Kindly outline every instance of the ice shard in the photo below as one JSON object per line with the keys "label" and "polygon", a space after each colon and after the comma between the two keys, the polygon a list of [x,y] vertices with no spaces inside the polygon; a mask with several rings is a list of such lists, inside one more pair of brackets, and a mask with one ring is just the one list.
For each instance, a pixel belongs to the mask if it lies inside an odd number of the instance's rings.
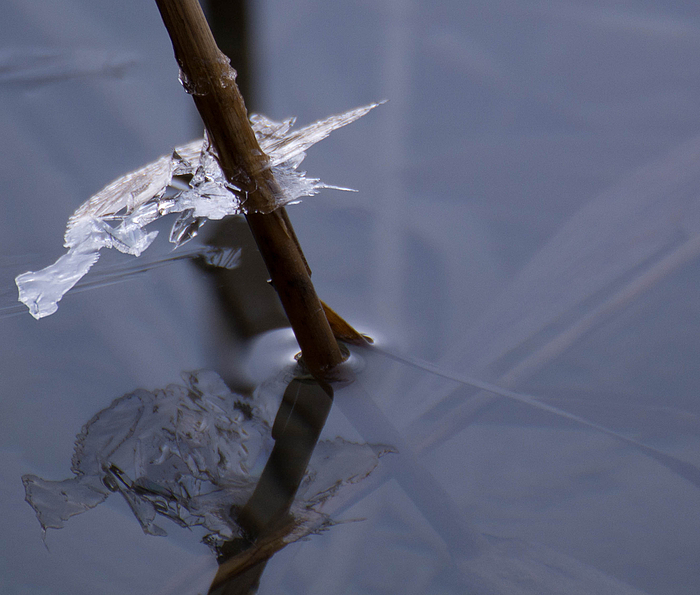
{"label": "ice shard", "polygon": [[[184,383],[153,391],[140,389],[117,399],[88,422],[77,437],[72,463],[73,478],[53,482],[30,474],[23,477],[27,502],[32,506],[43,529],[61,528],[70,517],[83,513],[101,503],[112,493],[118,492],[125,498],[145,533],[164,536],[167,532],[156,521],[160,516],[184,527],[202,526],[208,531],[205,542],[214,549],[241,534],[231,511],[245,504],[252,493],[272,447],[271,426],[272,408],[232,392],[215,372],[198,371],[183,374]],[[345,487],[358,482],[369,475],[378,463],[378,457],[393,450],[386,446],[370,447],[339,439],[319,442],[292,510],[296,520],[294,540],[307,535],[328,524],[328,517],[321,510],[324,504]]]}
{"label": "ice shard", "polygon": [[[114,181],[81,205],[69,219],[64,239],[68,253],[53,264],[37,272],[26,272],[16,277],[20,303],[24,303],[35,318],[39,319],[55,312],[61,299],[94,265],[102,248],[112,248],[137,257],[155,240],[157,232],[146,232],[146,226],[165,215],[179,213],[170,235],[170,241],[178,247],[191,239],[206,220],[245,213],[245,193],[227,181],[219,165],[216,153],[206,137],[175,148],[171,155],[166,155]],[[278,123],[259,115],[251,115],[251,122],[261,148],[270,157],[270,165],[282,192],[275,199],[274,209],[297,202],[304,196],[311,196],[324,188],[347,189],[327,185],[298,171],[308,148],[326,137],[334,130],[357,120],[379,104],[371,104],[317,122],[293,131],[294,118]],[[177,188],[175,177],[189,177],[188,187],[181,189]]]}

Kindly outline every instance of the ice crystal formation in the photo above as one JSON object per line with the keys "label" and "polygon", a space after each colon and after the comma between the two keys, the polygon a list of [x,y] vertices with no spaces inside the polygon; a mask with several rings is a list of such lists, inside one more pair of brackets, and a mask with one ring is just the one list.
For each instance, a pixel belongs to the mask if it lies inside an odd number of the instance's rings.
{"label": "ice crystal formation", "polygon": [[[165,215],[179,213],[170,233],[170,241],[178,247],[194,237],[204,221],[247,212],[245,191],[227,182],[220,167],[214,150],[206,137],[175,148],[172,154],[163,157],[115,180],[80,206],[69,219],[63,242],[68,252],[53,264],[37,272],[26,272],[16,278],[20,301],[28,307],[31,314],[38,319],[54,313],[62,297],[85,275],[98,259],[101,248],[112,248],[138,257],[155,239],[157,231],[146,231],[146,226]],[[293,131],[294,117],[277,123],[261,115],[251,115],[251,123],[263,152],[268,155],[270,165],[281,190],[272,210],[317,193],[322,188],[348,189],[325,185],[319,179],[309,178],[297,169],[305,157],[308,148],[327,137],[331,132],[360,118],[378,104],[371,104],[317,122]],[[176,177],[190,178],[186,188],[178,189],[172,186]]]}
{"label": "ice crystal formation", "polygon": [[70,79],[89,77],[121,77],[129,69],[138,64],[138,58],[134,53],[106,51],[95,48],[64,50],[48,47],[43,48],[13,47],[5,47],[0,52],[0,85],[16,85],[32,87]]}
{"label": "ice crystal formation", "polygon": [[[32,506],[43,529],[64,527],[65,521],[102,503],[111,493],[118,492],[125,498],[145,533],[164,536],[167,532],[155,522],[159,515],[185,527],[202,526],[209,532],[204,541],[214,549],[241,533],[231,513],[232,507],[242,506],[250,497],[272,447],[271,428],[272,404],[268,407],[231,392],[215,372],[200,371],[183,374],[184,384],[153,391],[140,389],[119,398],[92,418],[77,436],[72,465],[74,477],[61,481],[46,480],[33,475],[23,476],[27,502]],[[325,502],[347,486],[367,477],[378,464],[378,455],[393,451],[388,447],[374,448],[337,439],[318,443],[292,511],[297,519],[297,527],[292,540],[305,536],[328,523],[328,517],[320,510]]]}

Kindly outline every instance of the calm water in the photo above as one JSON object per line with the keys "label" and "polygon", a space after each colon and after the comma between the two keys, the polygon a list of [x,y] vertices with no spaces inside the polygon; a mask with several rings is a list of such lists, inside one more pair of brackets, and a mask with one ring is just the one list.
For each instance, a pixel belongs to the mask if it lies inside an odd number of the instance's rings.
{"label": "calm water", "polygon": [[[700,205],[700,78],[694,67],[700,48],[700,22],[691,2],[524,3],[503,1],[418,3],[396,0],[376,3],[255,2],[251,21],[257,108],[276,120],[296,114],[301,125],[376,100],[390,101],[311,150],[303,166],[314,178],[359,190],[358,195],[327,191],[289,210],[322,298],[386,350],[427,361],[450,373],[496,383],[637,441],[637,446],[540,408],[485,393],[376,353],[357,353],[363,367],[358,385],[338,393],[323,438],[389,444],[400,452],[384,457],[373,474],[333,503],[328,512],[344,523],[278,552],[264,573],[259,593],[616,593],[681,594],[700,589],[698,485],[700,414],[698,403]],[[4,593],[206,593],[217,564],[198,534],[163,519],[169,537],[146,536],[123,498],[116,496],[45,535],[25,499],[21,476],[28,473],[52,480],[68,479],[75,437],[86,422],[125,393],[181,382],[180,372],[211,367],[225,375],[244,359],[254,381],[274,377],[295,351],[287,331],[270,332],[247,350],[226,337],[209,275],[184,261],[115,284],[66,296],[56,314],[38,322],[26,314],[2,318],[2,532],[0,590]],[[0,312],[15,312],[14,275],[47,265],[61,254],[65,222],[78,205],[111,180],[202,134],[190,101],[178,82],[172,50],[153,3],[9,2],[0,27],[0,143],[4,165]],[[168,255],[166,224],[151,256]],[[128,256],[105,255],[103,265],[124,263]]]}

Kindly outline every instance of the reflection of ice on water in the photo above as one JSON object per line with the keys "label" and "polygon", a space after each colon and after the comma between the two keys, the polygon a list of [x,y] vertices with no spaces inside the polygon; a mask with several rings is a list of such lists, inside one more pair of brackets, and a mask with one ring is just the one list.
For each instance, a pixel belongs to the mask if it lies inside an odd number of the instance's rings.
{"label": "reflection of ice on water", "polygon": [[[89,421],[78,436],[72,463],[73,478],[62,481],[48,481],[33,475],[23,476],[27,501],[34,509],[43,528],[61,528],[66,520],[103,502],[111,492],[118,492],[125,498],[145,532],[152,535],[166,535],[165,529],[156,524],[156,516],[161,515],[184,527],[203,526],[209,533],[205,541],[214,547],[240,534],[230,509],[243,505],[251,495],[272,446],[271,424],[274,407],[231,392],[215,372],[199,371],[183,374],[184,384],[151,391],[140,389],[119,398]],[[293,509],[303,528],[295,532],[295,540],[328,523],[320,508],[344,486],[363,480],[377,466],[378,458],[369,447],[338,439],[319,443]]]}
{"label": "reflection of ice on water", "polygon": [[29,503],[33,506],[43,527],[60,528],[69,517],[93,507],[107,497],[111,491],[118,491],[125,497],[146,533],[162,535],[165,531],[154,523],[157,512],[188,526],[201,525],[225,537],[231,534],[228,510],[239,499],[243,501],[255,483],[250,474],[271,447],[270,427],[259,411],[241,397],[232,394],[220,378],[213,372],[198,372],[185,375],[185,385],[173,385],[152,392],[140,389],[119,398],[89,421],[78,436],[71,468],[76,477],[62,482],[45,481],[34,476],[23,477]]}

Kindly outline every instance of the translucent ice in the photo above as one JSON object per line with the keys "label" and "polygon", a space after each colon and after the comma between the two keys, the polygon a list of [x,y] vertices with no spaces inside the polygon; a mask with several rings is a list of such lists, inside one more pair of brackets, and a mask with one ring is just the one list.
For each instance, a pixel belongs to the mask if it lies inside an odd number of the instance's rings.
{"label": "translucent ice", "polygon": [[[270,422],[272,408],[231,392],[215,372],[199,371],[183,374],[184,384],[153,391],[140,389],[117,399],[88,422],[77,437],[72,463],[73,478],[52,482],[30,474],[23,477],[27,501],[34,508],[42,528],[61,528],[66,520],[103,502],[111,492],[118,492],[125,498],[146,534],[165,535],[165,530],[155,523],[158,516],[165,517],[183,527],[203,526],[209,533],[204,541],[214,548],[240,534],[230,509],[245,504],[252,492],[273,445]],[[321,511],[323,504],[345,486],[358,482],[371,473],[383,453],[392,451],[387,447],[369,447],[338,439],[318,443],[292,511],[298,521],[294,535],[298,538],[313,531],[328,521]]]}
{"label": "translucent ice", "polygon": [[[38,319],[56,312],[61,299],[89,270],[98,259],[101,248],[115,248],[124,253],[139,256],[155,239],[157,232],[147,232],[144,227],[163,216],[172,213],[180,213],[170,234],[170,241],[178,247],[193,238],[206,220],[244,213],[245,192],[227,182],[219,165],[216,154],[206,138],[176,148],[171,155],[165,156],[114,181],[81,205],[69,219],[64,240],[68,253],[53,264],[37,272],[26,272],[16,278],[20,301],[28,307],[31,314]],[[276,198],[274,209],[298,201],[303,197],[313,195],[323,188],[345,189],[326,185],[297,171],[309,147],[328,136],[332,131],[356,120],[378,105],[373,104],[330,117],[292,132],[294,118],[278,123],[256,114],[250,118],[261,148],[270,157],[270,164],[282,193]],[[176,176],[189,177],[189,185],[184,189],[177,189]]]}
{"label": "translucent ice", "polygon": [[0,85],[16,85],[31,87],[69,79],[88,77],[120,77],[138,62],[137,56],[131,53],[106,51],[96,48],[74,49],[38,48],[17,47],[13,48],[5,46],[0,52]]}

